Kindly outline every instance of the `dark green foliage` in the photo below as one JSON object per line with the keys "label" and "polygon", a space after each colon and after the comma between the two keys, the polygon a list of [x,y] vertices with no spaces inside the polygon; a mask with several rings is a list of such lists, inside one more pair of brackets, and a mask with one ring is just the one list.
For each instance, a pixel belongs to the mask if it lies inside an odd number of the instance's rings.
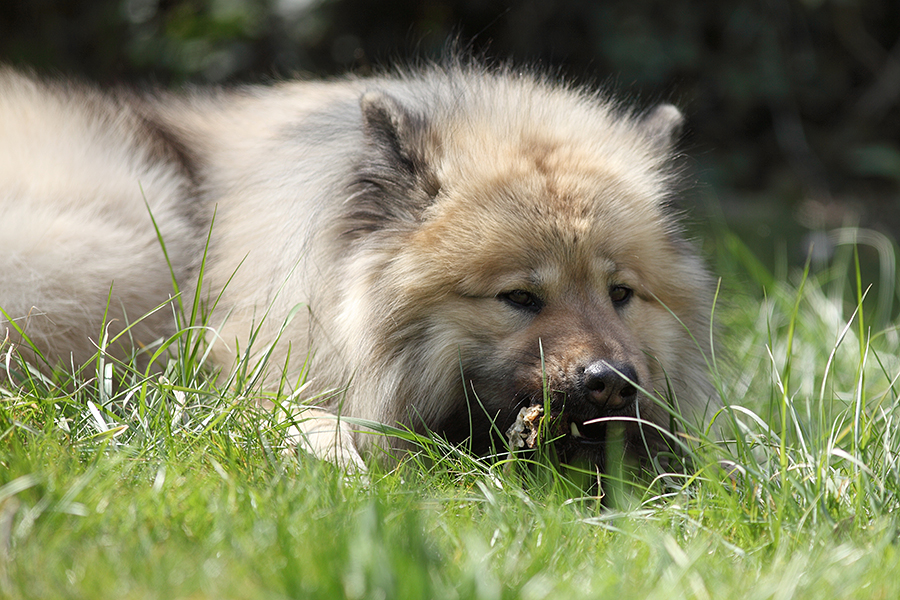
{"label": "dark green foliage", "polygon": [[[688,147],[696,157],[701,177],[717,190],[770,190],[782,201],[806,198],[825,204],[848,193],[852,198],[835,200],[841,208],[865,194],[875,214],[888,206],[900,183],[900,85],[899,4],[889,0],[817,0],[770,2],[653,2],[573,0],[556,3],[535,2],[403,1],[386,3],[363,0],[38,0],[0,3],[0,60],[84,74],[101,82],[123,81],[158,82],[258,80],[305,71],[321,74],[371,70],[373,66],[421,56],[437,57],[454,36],[478,55],[541,64],[577,80],[602,82],[647,104],[669,98],[685,108],[689,118]],[[900,225],[890,210],[888,224],[880,213],[879,224]]]}

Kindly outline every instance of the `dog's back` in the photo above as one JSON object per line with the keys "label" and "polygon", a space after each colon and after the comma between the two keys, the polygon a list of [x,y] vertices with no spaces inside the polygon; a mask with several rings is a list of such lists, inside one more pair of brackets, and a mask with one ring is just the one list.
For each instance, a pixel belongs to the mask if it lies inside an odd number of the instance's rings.
{"label": "dog's back", "polygon": [[[195,185],[165,131],[136,103],[102,94],[88,87],[72,84],[48,84],[4,69],[0,73],[0,306],[5,312],[0,324],[16,340],[20,328],[50,362],[80,365],[96,352],[105,321],[113,338],[128,323],[136,323],[129,336],[138,344],[148,344],[172,329],[172,309],[156,310],[173,294],[171,263],[176,278],[186,280],[202,246],[203,226],[199,227],[184,199],[195,194]],[[151,218],[151,213],[166,243],[167,261]]]}

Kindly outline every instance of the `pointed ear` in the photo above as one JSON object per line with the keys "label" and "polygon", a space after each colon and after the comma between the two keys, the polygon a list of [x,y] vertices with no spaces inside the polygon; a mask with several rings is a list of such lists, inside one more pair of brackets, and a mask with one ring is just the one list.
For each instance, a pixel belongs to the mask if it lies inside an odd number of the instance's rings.
{"label": "pointed ear", "polygon": [[351,238],[357,238],[390,225],[417,223],[422,211],[432,204],[440,189],[440,184],[434,172],[433,163],[440,156],[429,122],[425,116],[409,109],[391,95],[381,91],[372,91],[364,94],[360,99],[363,133],[366,145],[362,157],[356,165],[352,198],[344,207],[345,235]]}
{"label": "pointed ear", "polygon": [[659,148],[668,151],[682,133],[684,122],[684,117],[676,107],[670,104],[660,104],[649,111],[640,121],[641,126],[654,144]]}
{"label": "pointed ear", "polygon": [[408,170],[410,174],[420,173],[424,169],[426,160],[424,142],[427,130],[427,123],[424,117],[413,113],[393,97],[381,91],[366,92],[359,100],[366,134],[376,146],[384,151],[389,159]]}

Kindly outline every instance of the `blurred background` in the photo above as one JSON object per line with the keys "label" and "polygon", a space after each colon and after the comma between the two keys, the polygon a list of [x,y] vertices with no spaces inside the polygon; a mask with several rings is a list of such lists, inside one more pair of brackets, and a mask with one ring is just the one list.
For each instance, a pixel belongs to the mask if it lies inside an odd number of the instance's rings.
{"label": "blurred background", "polygon": [[765,264],[803,262],[813,239],[817,261],[827,260],[837,239],[824,233],[849,224],[865,226],[881,241],[900,235],[900,0],[775,0],[663,2],[644,0],[525,0],[517,2],[485,0],[393,0],[387,3],[361,0],[1,0],[0,5],[0,62],[29,66],[41,72],[75,74],[104,84],[121,82],[173,86],[189,83],[263,82],[298,74],[316,76],[353,72],[362,73],[414,57],[436,57],[455,38],[487,59],[540,65],[567,78],[604,87],[642,106],[668,100],[683,108],[689,124],[684,143],[692,189],[685,200],[699,227],[726,222]]}

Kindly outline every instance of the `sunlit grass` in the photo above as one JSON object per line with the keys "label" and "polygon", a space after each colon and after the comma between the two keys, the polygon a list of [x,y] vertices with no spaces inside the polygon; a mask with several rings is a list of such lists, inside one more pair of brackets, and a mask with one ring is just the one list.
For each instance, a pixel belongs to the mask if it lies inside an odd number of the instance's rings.
{"label": "sunlit grass", "polygon": [[418,439],[421,450],[402,457],[398,465],[373,463],[368,478],[349,477],[331,465],[288,450],[283,420],[256,407],[259,397],[273,393],[260,388],[257,365],[249,361],[233,380],[219,381],[205,364],[199,308],[188,306],[180,334],[140,353],[163,367],[151,370],[140,357],[119,362],[101,354],[82,368],[57,370],[51,377],[21,362],[8,342],[0,348],[0,591],[0,597],[19,598],[619,598],[900,598],[897,540],[900,484],[900,436],[897,425],[900,388],[900,346],[895,311],[895,273],[878,268],[876,280],[865,282],[852,245],[844,244],[830,265],[768,272],[732,237],[721,257],[724,276],[717,353],[717,382],[727,406],[717,417],[722,443],[714,443],[697,430],[687,430],[688,470],[659,477],[622,472],[594,486],[595,475],[554,470],[552,455],[477,457],[438,440]]}

